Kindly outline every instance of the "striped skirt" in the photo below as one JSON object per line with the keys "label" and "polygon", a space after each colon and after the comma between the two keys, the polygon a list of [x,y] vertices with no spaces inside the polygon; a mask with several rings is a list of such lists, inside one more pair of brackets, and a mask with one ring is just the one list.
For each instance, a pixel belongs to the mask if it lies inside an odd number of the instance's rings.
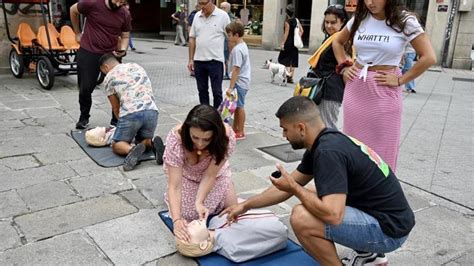
{"label": "striped skirt", "polygon": [[[365,82],[357,76],[354,80],[346,82],[343,101],[343,132],[361,141],[376,151],[391,168],[394,173],[396,171],[396,167],[400,141],[401,122],[402,110],[402,87],[378,86],[374,79],[375,71],[369,71]],[[400,77],[401,74],[399,68],[385,72],[393,73]]]}

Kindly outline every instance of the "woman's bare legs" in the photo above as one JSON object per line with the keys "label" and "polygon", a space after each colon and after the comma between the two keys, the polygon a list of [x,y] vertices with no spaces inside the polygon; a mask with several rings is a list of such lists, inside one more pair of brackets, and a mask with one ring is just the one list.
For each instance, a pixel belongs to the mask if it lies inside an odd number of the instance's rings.
{"label": "woman's bare legs", "polygon": [[288,66],[290,67],[286,67],[286,69],[289,74],[288,78],[288,82],[293,83],[294,74],[295,68],[292,66]]}

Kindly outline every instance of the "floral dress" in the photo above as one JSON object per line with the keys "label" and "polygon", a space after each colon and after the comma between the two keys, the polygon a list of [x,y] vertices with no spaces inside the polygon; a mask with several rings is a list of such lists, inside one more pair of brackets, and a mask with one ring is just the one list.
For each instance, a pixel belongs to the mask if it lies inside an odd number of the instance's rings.
{"label": "floral dress", "polygon": [[[208,156],[197,163],[192,165],[187,162],[185,155],[185,148],[182,143],[181,137],[178,131],[179,127],[171,130],[166,139],[166,146],[163,158],[164,162],[163,168],[169,179],[168,170],[169,166],[181,168],[182,172],[181,205],[181,217],[188,221],[199,219],[199,216],[195,208],[195,203],[199,186],[205,172],[212,161],[212,156]],[[231,182],[231,172],[228,160],[229,156],[233,153],[236,143],[235,133],[233,132],[232,128],[226,125],[229,136],[229,140],[227,153],[224,164],[218,172],[214,187],[211,189],[204,202],[204,206],[209,209],[209,214],[216,214],[223,210],[224,204]],[[165,202],[169,202],[168,196],[165,192]]]}

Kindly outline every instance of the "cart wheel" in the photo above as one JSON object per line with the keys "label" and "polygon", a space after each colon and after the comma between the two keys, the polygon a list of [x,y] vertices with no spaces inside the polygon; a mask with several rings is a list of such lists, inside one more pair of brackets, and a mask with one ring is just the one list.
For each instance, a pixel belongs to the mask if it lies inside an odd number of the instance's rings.
{"label": "cart wheel", "polygon": [[14,49],[12,49],[10,53],[9,59],[10,67],[12,73],[14,77],[18,78],[22,78],[22,77],[24,73],[24,63],[23,56],[18,54],[16,50]]}
{"label": "cart wheel", "polygon": [[36,69],[37,78],[42,88],[49,90],[53,87],[55,75],[54,74],[54,69],[50,61],[47,57],[42,57],[38,60],[37,64]]}

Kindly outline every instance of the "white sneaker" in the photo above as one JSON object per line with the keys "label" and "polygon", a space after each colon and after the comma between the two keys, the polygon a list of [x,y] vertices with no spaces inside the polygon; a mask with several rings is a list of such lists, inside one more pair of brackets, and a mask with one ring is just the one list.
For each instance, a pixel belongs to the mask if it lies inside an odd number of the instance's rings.
{"label": "white sneaker", "polygon": [[388,265],[388,260],[384,254],[382,253],[378,253],[362,252],[352,251],[350,255],[349,256],[342,259],[341,261],[343,265],[362,266],[384,266]]}

